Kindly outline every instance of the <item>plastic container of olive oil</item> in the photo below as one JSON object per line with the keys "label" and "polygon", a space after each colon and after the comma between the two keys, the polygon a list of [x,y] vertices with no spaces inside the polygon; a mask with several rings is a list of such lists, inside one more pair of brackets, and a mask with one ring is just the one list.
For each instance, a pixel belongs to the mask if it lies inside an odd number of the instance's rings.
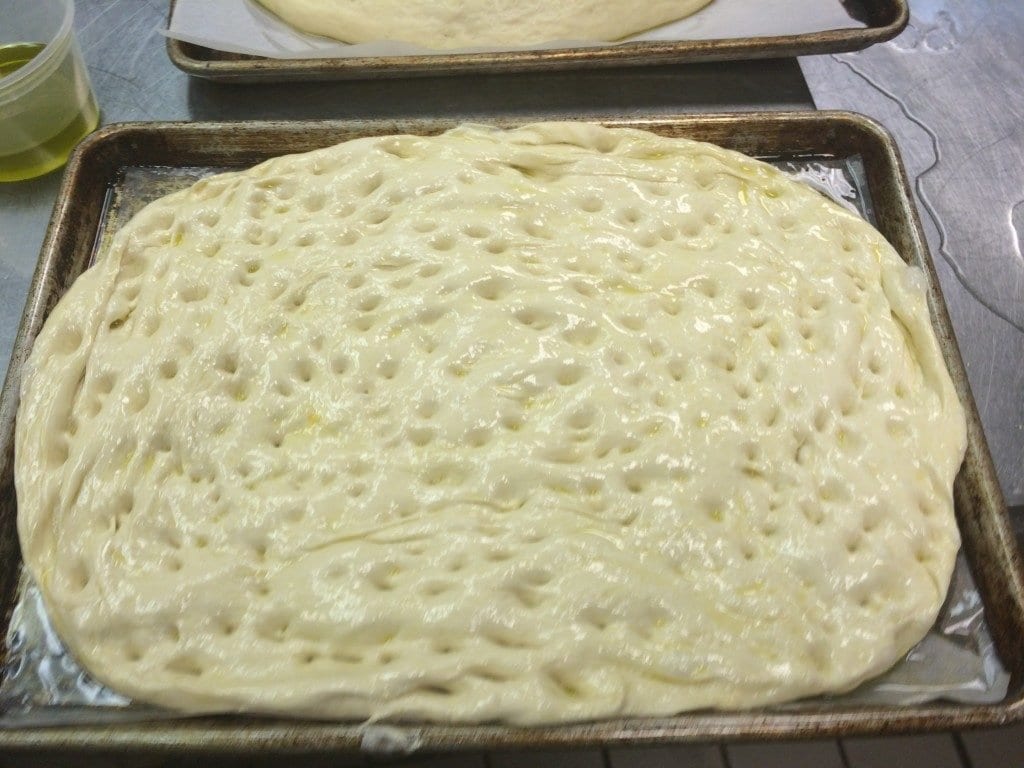
{"label": "plastic container of olive oil", "polygon": [[98,125],[99,113],[79,47],[72,31],[74,8],[73,0],[0,0],[0,182],[18,181],[39,176],[63,165],[74,146]]}

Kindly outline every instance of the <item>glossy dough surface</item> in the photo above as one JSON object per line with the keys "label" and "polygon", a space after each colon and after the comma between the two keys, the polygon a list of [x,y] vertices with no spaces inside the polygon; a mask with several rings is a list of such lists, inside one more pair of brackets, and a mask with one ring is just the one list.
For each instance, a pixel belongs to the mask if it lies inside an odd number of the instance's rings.
{"label": "glossy dough surface", "polygon": [[18,523],[24,556],[64,640],[98,679],[133,697],[191,711],[251,710],[331,717],[394,717],[527,723],[757,705],[848,688],[892,665],[928,630],[944,598],[958,543],[950,490],[965,447],[964,417],[935,342],[919,278],[870,225],[767,165],[711,145],[583,124],[542,124],[506,132],[469,125],[439,137],[371,137],[209,178],[144,208],[53,310],[27,364],[17,428]]}
{"label": "glossy dough surface", "polygon": [[389,0],[258,0],[263,6],[304,32],[326,36],[350,43],[384,40],[401,41],[438,49],[501,45],[521,46],[560,40],[616,40],[690,15],[708,4],[711,0],[562,0],[558,3],[546,0]]}

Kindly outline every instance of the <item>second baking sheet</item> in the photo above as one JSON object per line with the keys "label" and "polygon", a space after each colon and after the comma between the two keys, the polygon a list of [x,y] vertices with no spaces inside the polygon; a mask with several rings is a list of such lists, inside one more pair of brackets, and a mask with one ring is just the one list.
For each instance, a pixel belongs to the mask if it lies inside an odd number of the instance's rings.
{"label": "second baking sheet", "polygon": [[251,0],[171,0],[168,31],[168,53],[175,64],[191,74],[211,79],[232,81],[323,80],[391,76],[494,72],[772,57],[857,49],[896,35],[907,22],[906,0],[781,0],[768,6],[758,0],[716,0],[693,16],[617,42],[556,41],[523,48],[432,51],[407,44],[384,41],[351,45],[297,32]]}

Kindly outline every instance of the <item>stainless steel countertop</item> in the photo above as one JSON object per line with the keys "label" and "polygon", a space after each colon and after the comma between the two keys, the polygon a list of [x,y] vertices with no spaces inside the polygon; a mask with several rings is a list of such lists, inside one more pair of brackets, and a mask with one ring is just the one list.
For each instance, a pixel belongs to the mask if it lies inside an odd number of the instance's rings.
{"label": "stainless steel countertop", "polygon": [[[492,115],[538,116],[574,112],[590,116],[745,109],[841,108],[872,114],[896,135],[918,196],[929,240],[1004,492],[1011,503],[1024,503],[1024,329],[1024,77],[1019,44],[1024,38],[1024,3],[1001,0],[911,0],[912,27],[895,41],[858,53],[791,60],[566,73],[288,86],[220,86],[190,79],[169,64],[158,29],[164,22],[168,0],[78,0],[76,27],[106,123],[133,120],[221,120],[460,115],[470,118]],[[6,365],[61,174],[55,173],[36,181],[0,185],[0,357]],[[695,749],[678,755],[684,764],[719,764]],[[720,759],[743,765],[744,748],[730,748]],[[628,752],[610,757],[612,765],[635,764]],[[859,763],[841,749],[844,764]]]}
{"label": "stainless steel countertop", "polygon": [[896,136],[918,200],[918,206],[1002,487],[1010,505],[1024,502],[1024,3],[1001,0],[911,0],[912,25],[896,39],[860,53],[805,58],[800,61],[818,108],[855,110],[876,118]]}

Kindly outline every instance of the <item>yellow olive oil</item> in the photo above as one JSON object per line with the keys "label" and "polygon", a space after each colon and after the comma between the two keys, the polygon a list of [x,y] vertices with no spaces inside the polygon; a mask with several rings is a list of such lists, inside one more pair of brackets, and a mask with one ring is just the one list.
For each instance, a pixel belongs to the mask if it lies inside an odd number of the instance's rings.
{"label": "yellow olive oil", "polygon": [[3,100],[5,80],[28,63],[44,49],[41,43],[14,43],[0,46],[0,182],[21,180],[36,177],[63,165],[72,148],[85,136],[97,127],[99,112],[84,69],[78,65],[72,51],[49,74],[41,74],[35,84],[11,100]]}
{"label": "yellow olive oil", "polygon": [[0,78],[15,72],[37,55],[45,46],[40,43],[14,43],[10,44],[0,45]]}

